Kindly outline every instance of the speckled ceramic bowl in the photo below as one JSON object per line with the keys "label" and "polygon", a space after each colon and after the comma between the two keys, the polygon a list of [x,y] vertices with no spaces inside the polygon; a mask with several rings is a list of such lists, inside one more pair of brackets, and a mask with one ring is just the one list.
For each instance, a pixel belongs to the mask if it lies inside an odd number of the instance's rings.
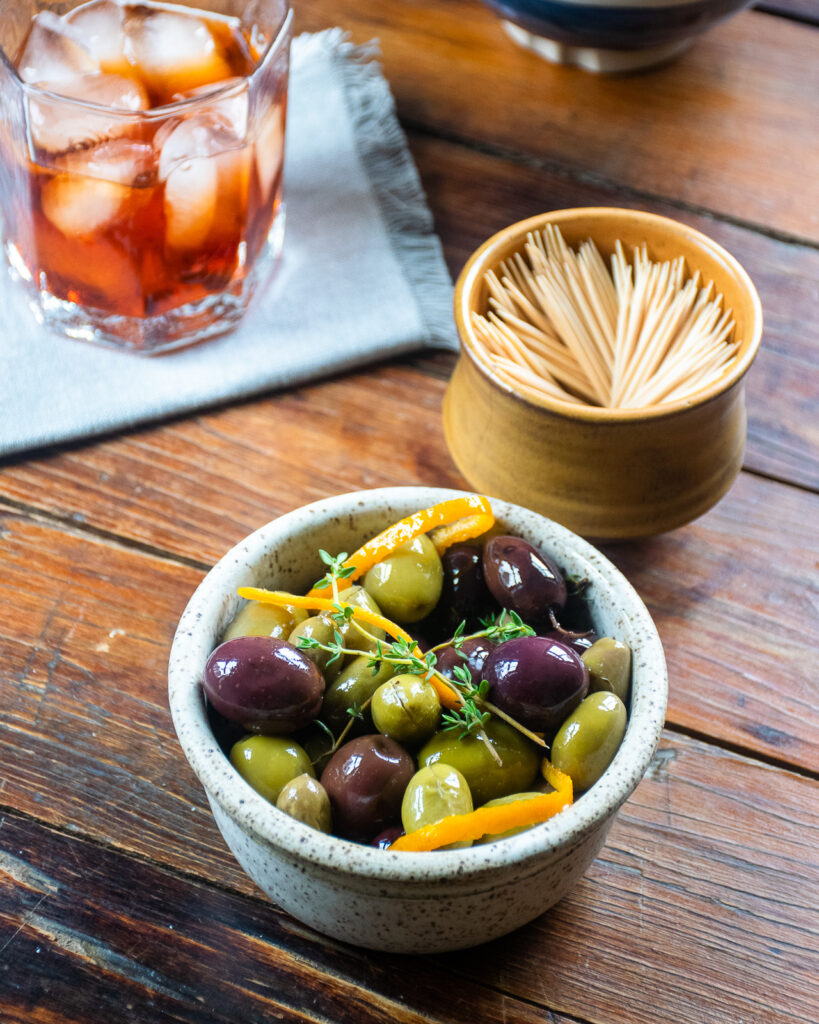
{"label": "speckled ceramic bowl", "polygon": [[[707,511],[727,492],[742,466],[746,435],[745,376],[757,353],[762,333],[762,309],[755,287],[738,261],[710,238],[680,222],[643,211],[603,207],[551,211],[508,226],[485,242],[468,260],[456,283],[453,307],[462,350],[443,403],[443,424],[449,450],[462,473],[476,490],[525,505],[590,538],[622,539],[651,535],[677,528]],[[683,255],[690,273],[699,269],[732,311],[741,351],[724,379],[680,401],[643,409],[608,409],[528,396],[508,385],[482,360],[471,320],[472,312],[486,313],[489,299],[484,274],[524,247],[527,233],[549,225],[557,224],[567,242],[575,247],[591,237],[607,260],[619,238],[627,249],[646,243],[649,257],[660,262]]]}
{"label": "speckled ceramic bowl", "polygon": [[305,591],[320,574],[317,548],[350,551],[393,521],[461,492],[421,487],[402,487],[359,492],[331,498],[291,512],[256,531],[226,554],[198,587],[180,621],[169,660],[169,695],[174,724],[184,753],[205,788],[216,822],[239,863],[272,899],[299,920],[330,936],[373,949],[418,953],[464,948],[501,936],[541,914],[566,894],[599,852],[616,812],[642,778],[659,740],[666,706],[666,670],[661,644],[647,610],[626,580],[597,550],[559,526],[523,508],[493,500],[496,517],[506,528],[549,551],[568,573],[588,577],[591,612],[599,630],[628,642],[635,654],[629,725],[617,756],[597,785],[555,818],[505,842],[436,853],[391,853],[328,836],[308,828],[271,806],[236,773],[216,742],[207,722],[200,684],[206,659],[240,604],[237,587],[252,585]]}
{"label": "speckled ceramic bowl", "polygon": [[635,71],[666,62],[683,52],[699,34],[750,4],[751,0],[483,0],[501,18],[504,29],[514,41],[555,63],[579,66],[589,71],[609,73]]}

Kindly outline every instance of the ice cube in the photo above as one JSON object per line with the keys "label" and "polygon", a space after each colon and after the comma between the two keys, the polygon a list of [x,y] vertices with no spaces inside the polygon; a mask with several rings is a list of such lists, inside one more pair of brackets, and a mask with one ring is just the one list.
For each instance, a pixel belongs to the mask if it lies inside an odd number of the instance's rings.
{"label": "ice cube", "polygon": [[[134,121],[124,114],[146,109],[150,103],[141,85],[132,79],[106,74],[80,76],[60,81],[40,83],[40,88],[68,99],[75,99],[109,109],[97,109],[48,95],[31,95],[29,99],[29,121],[33,143],[41,150],[57,153],[91,145],[103,139],[116,137],[134,131]],[[124,112],[113,115],[112,109]]]}
{"label": "ice cube", "polygon": [[112,182],[95,180],[72,174],[57,174],[44,185],[41,198],[43,213],[62,234],[71,237],[85,237],[110,224],[117,216],[127,201],[130,190],[126,187]]}
{"label": "ice cube", "polygon": [[218,188],[218,168],[214,157],[222,148],[217,141],[220,130],[226,130],[222,121],[206,114],[196,114],[178,123],[163,141],[159,161],[159,176],[165,183],[164,205],[166,220],[166,239],[169,246],[178,249],[190,249],[200,247],[205,240],[215,217]]}
{"label": "ice cube", "polygon": [[126,18],[126,55],[148,84],[164,102],[175,94],[231,77],[231,71],[207,24],[192,13],[182,13],[139,7],[128,11]]}
{"label": "ice cube", "polygon": [[161,149],[159,163],[159,177],[164,180],[177,165],[187,162],[192,158],[211,157],[241,146],[241,140],[234,132],[226,120],[212,109],[196,112],[169,125],[169,132],[165,132],[165,125],[157,134],[155,145]]}
{"label": "ice cube", "polygon": [[100,65],[84,45],[81,37],[68,23],[50,11],[41,11],[34,18],[17,66],[18,73],[23,81],[35,83],[45,81],[54,82],[100,72]]}
{"label": "ice cube", "polygon": [[248,152],[223,118],[212,111],[201,111],[179,122],[163,141],[159,161],[159,178],[165,181],[164,205],[166,220],[166,242],[173,249],[194,249],[202,245],[213,229],[226,221],[233,224],[234,230],[244,216],[248,176]]}
{"label": "ice cube", "polygon": [[106,141],[89,149],[67,153],[58,160],[59,168],[64,171],[125,186],[142,187],[154,184],[156,176],[154,150],[150,144],[127,138],[119,138]]}
{"label": "ice cube", "polygon": [[176,167],[167,178],[165,185],[164,205],[166,221],[166,242],[172,249],[194,249],[200,247],[207,237],[215,218],[218,189],[218,170],[214,159],[205,157],[192,159]]}
{"label": "ice cube", "polygon": [[92,2],[82,5],[66,15],[66,21],[82,39],[85,47],[99,63],[103,72],[115,74],[128,74],[134,72],[125,55],[124,9],[121,5],[111,0],[92,0]]}
{"label": "ice cube", "polygon": [[227,123],[238,139],[242,139],[246,136],[249,105],[249,84],[246,78],[232,77],[223,81],[178,93],[173,96],[174,103],[192,99],[203,100],[196,108],[197,112],[203,109],[205,101],[209,94],[213,94],[213,100],[207,103],[206,109],[222,117]]}
{"label": "ice cube", "polygon": [[255,160],[263,201],[268,199],[275,180],[283,161],[285,132],[283,111],[281,105],[275,104],[262,115],[257,133],[255,148]]}

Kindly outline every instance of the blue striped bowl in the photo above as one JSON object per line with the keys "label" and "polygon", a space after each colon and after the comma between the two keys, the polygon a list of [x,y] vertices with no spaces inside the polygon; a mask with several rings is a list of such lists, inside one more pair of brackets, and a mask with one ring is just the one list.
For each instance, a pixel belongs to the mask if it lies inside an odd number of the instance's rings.
{"label": "blue striped bowl", "polygon": [[750,0],[621,0],[482,0],[502,19],[505,30],[518,43],[557,63],[576,65],[595,72],[618,72],[642,69],[671,59],[687,48],[700,33],[749,5]]}

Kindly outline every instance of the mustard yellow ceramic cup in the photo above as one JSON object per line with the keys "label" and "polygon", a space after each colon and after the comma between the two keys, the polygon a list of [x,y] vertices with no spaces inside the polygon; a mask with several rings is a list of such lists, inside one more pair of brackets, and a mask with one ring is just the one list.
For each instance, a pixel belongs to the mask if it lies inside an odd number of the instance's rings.
{"label": "mustard yellow ceramic cup", "polygon": [[[643,212],[614,208],[578,208],[543,214],[507,227],[484,243],[469,259],[457,281],[453,306],[462,349],[444,401],[443,420],[446,439],[456,464],[475,490],[527,506],[585,536],[610,539],[629,538],[659,533],[678,527],[704,513],[727,492],[742,465],[746,430],[744,377],[757,352],[762,332],[762,309],[756,289],[738,261],[708,237],[674,220]],[[618,239],[627,247],[646,244],[649,257],[660,262],[684,255],[689,272],[699,271],[706,282],[711,280],[735,318],[734,338],[742,342],[737,359],[726,378],[683,401],[646,409],[606,409],[520,395],[480,361],[471,323],[472,311],[486,312],[488,300],[484,274],[523,247],[528,232],[557,224],[567,242],[575,247],[590,237],[607,259]]]}

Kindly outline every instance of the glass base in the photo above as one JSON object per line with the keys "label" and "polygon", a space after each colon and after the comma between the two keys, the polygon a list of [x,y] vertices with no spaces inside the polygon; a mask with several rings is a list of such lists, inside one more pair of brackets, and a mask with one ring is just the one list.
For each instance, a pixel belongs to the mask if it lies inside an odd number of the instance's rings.
{"label": "glass base", "polygon": [[694,37],[677,40],[658,46],[629,50],[616,50],[597,47],[572,46],[539,36],[509,21],[503,21],[503,27],[509,36],[519,45],[534,52],[552,63],[575,66],[594,73],[611,74],[644,70],[672,60],[686,50],[694,42]]}
{"label": "glass base", "polygon": [[153,317],[129,317],[79,305],[57,297],[33,279],[14,244],[6,240],[5,247],[10,276],[26,290],[27,303],[37,321],[48,329],[67,337],[146,356],[157,355],[193,345],[228,332],[236,327],[243,317],[258,287],[271,277],[280,259],[284,237],[285,211],[282,203],[262,250],[245,276],[232,282],[227,289]]}

